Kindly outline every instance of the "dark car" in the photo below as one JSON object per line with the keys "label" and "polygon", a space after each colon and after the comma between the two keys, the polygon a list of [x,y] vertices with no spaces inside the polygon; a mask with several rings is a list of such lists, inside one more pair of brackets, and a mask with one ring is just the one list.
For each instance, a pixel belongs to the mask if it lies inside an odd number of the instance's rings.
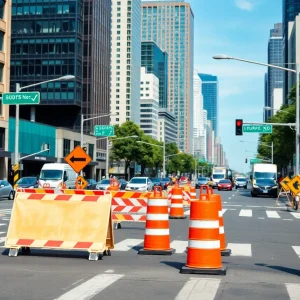
{"label": "dark car", "polygon": [[220,180],[217,186],[219,191],[222,190],[227,190],[231,191],[232,189],[232,184],[231,180],[227,179],[223,179],[225,180]]}
{"label": "dark car", "polygon": [[277,198],[278,194],[278,187],[277,182],[273,179],[256,179],[256,181],[257,182],[253,183],[251,191],[251,196],[254,197],[261,195],[272,196],[272,197]]}
{"label": "dark car", "polygon": [[19,179],[16,184],[18,186],[16,187],[23,188],[38,188],[38,178],[36,177],[23,177]]}
{"label": "dark car", "polygon": [[163,184],[162,183],[161,178],[150,178],[150,179],[152,182],[154,186],[154,187],[159,186],[163,188]]}
{"label": "dark car", "polygon": [[208,179],[205,177],[199,177],[196,182],[196,189],[199,189],[201,185],[208,185]]}
{"label": "dark car", "polygon": [[167,187],[172,185],[172,180],[169,178],[161,178],[161,182],[162,186],[163,189],[167,189]]}
{"label": "dark car", "polygon": [[243,177],[238,177],[237,179],[236,177],[235,184],[236,189],[241,188],[247,189],[247,179]]}
{"label": "dark car", "polygon": [[88,184],[86,188],[88,190],[96,190],[96,184],[97,184],[96,180],[92,179],[87,179],[85,180],[89,183]]}
{"label": "dark car", "polygon": [[118,180],[120,184],[119,190],[120,189],[121,190],[125,190],[126,187],[128,182],[124,179],[118,179]]}

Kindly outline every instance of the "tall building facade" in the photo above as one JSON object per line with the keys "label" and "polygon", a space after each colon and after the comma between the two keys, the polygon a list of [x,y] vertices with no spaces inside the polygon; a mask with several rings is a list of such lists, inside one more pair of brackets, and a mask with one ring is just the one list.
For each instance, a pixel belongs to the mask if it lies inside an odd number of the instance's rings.
{"label": "tall building facade", "polygon": [[176,120],[175,116],[169,111],[165,108],[159,108],[158,127],[158,135],[157,139],[161,142],[167,142],[165,143],[175,142],[177,141],[177,137]]}
{"label": "tall building facade", "polygon": [[159,80],[159,107],[163,108],[167,108],[168,94],[168,54],[164,51],[163,51],[157,46],[155,42],[150,41],[148,42],[142,42],[141,47],[141,66],[146,68],[146,73],[153,73]]}
{"label": "tall building facade", "polygon": [[216,136],[217,136],[218,132],[218,111],[219,105],[218,100],[219,96],[218,89],[218,80],[217,76],[212,75],[208,74],[204,74],[200,73],[199,76],[202,82],[202,86],[203,104],[204,108],[207,112],[207,119],[212,121],[212,126]]}
{"label": "tall building facade", "polygon": [[[282,3],[282,18],[283,40],[283,47],[284,63],[288,63],[289,43],[289,38],[291,29],[289,27],[289,22],[294,21],[296,16],[300,13],[300,0],[283,0]],[[284,75],[283,96],[284,102],[287,103],[287,96],[289,92],[288,79],[294,76],[290,76],[289,72],[284,72],[283,77]]]}
{"label": "tall building facade", "polygon": [[146,68],[142,66],[141,71],[141,76],[140,99],[140,116],[141,114],[140,122],[140,126],[141,130],[143,130],[145,134],[150,136],[156,140],[158,133],[158,119],[159,97],[159,80],[154,74],[150,73],[146,73]]}
{"label": "tall building facade", "polygon": [[111,43],[111,115],[111,124],[120,124],[130,120],[139,125],[140,123],[140,94],[140,79],[141,57],[141,0],[112,0],[112,20]]}
{"label": "tall building facade", "polygon": [[[283,47],[282,42],[283,44],[282,31],[282,23],[278,23],[274,25],[274,29],[270,29],[270,37],[268,43],[268,64],[280,66],[283,66]],[[274,111],[274,105],[273,101],[274,95],[274,89],[283,88],[283,75],[284,71],[277,69],[268,67],[267,94],[267,99],[266,103],[265,103],[267,107],[271,107],[271,110],[266,110],[266,117],[267,119],[273,115],[277,111]]]}
{"label": "tall building facade", "polygon": [[178,139],[178,148],[190,153],[192,150],[193,124],[193,89],[194,41],[194,16],[189,3],[182,1],[142,1],[142,41],[153,41],[164,51],[168,52],[168,108],[175,116],[177,121]]}

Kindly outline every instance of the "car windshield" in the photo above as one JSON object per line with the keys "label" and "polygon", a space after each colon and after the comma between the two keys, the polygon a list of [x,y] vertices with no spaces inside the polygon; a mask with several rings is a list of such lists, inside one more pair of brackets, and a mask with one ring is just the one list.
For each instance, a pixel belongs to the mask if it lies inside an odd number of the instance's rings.
{"label": "car windshield", "polygon": [[231,183],[231,181],[229,180],[220,180],[219,183]]}
{"label": "car windshield", "polygon": [[246,179],[244,178],[237,178],[236,181],[246,181]]}
{"label": "car windshield", "polygon": [[132,178],[130,181],[130,183],[135,184],[146,184],[146,178]]}
{"label": "car windshield", "polygon": [[276,178],[276,173],[272,172],[254,172],[254,179],[271,179],[275,180]]}
{"label": "car windshield", "polygon": [[92,179],[86,179],[89,184],[95,184],[96,182],[96,180]]}
{"label": "car windshield", "polygon": [[100,183],[101,184],[110,184],[110,180],[108,179],[103,179],[105,180],[101,180]]}
{"label": "car windshield", "polygon": [[162,181],[165,182],[169,182],[171,180],[168,178],[162,178]]}
{"label": "car windshield", "polygon": [[62,177],[63,171],[61,170],[42,170],[40,175],[40,179],[43,180],[58,180],[62,179]]}
{"label": "car windshield", "polygon": [[256,182],[257,185],[267,185],[272,186],[276,185],[276,182],[274,180],[270,179],[257,179]]}
{"label": "car windshield", "polygon": [[199,177],[198,180],[201,181],[207,181],[207,178]]}
{"label": "car windshield", "polygon": [[151,178],[151,181],[154,182],[160,182],[160,178]]}
{"label": "car windshield", "polygon": [[17,183],[18,184],[30,184],[35,185],[37,181],[37,178],[33,177],[23,177],[25,178],[21,178]]}
{"label": "car windshield", "polygon": [[223,179],[224,178],[224,174],[213,174],[213,179]]}

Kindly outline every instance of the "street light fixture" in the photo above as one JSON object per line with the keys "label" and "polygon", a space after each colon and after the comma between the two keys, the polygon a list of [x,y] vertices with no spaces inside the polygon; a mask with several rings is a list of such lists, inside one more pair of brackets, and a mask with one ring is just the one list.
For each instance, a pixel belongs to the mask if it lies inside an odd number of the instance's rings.
{"label": "street light fixture", "polygon": [[273,110],[274,112],[275,110],[279,112],[289,113],[289,112],[282,110],[273,108],[266,106],[268,107],[264,107],[264,110],[269,111]]}
{"label": "street light fixture", "polygon": [[[269,144],[262,142],[260,142],[258,143],[271,148],[271,160],[273,165],[273,157],[274,155],[273,153],[274,145],[272,141],[270,146]],[[243,141],[239,141],[242,143],[250,143],[252,142]],[[246,152],[248,152],[247,149]]]}
{"label": "street light fixture", "polygon": [[249,63],[268,67],[278,69],[296,74],[296,140],[295,144],[296,148],[295,150],[296,154],[296,159],[295,174],[299,174],[299,157],[300,143],[299,145],[300,122],[299,118],[300,116],[300,112],[299,91],[299,83],[300,65],[296,63],[296,70],[275,65],[263,63],[258,62],[239,58],[233,57],[223,54],[219,55],[217,55],[213,56],[213,59],[220,60],[224,59],[233,60]]}
{"label": "street light fixture", "polygon": [[[21,83],[16,83],[16,91],[17,93],[23,91],[21,90],[27,89],[32,87],[41,85],[52,82],[59,81],[66,81],[75,79],[75,76],[73,75],[66,75],[61,77],[45,81],[36,83],[29,85],[21,87],[20,84]],[[16,106],[15,126],[15,164],[18,164],[19,162],[19,121],[20,107],[18,103]]]}

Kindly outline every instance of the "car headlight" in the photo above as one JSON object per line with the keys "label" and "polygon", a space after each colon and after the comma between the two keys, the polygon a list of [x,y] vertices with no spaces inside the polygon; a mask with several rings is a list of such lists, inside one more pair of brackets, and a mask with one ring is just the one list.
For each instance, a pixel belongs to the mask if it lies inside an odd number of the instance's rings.
{"label": "car headlight", "polygon": [[272,189],[277,189],[278,187],[277,186],[273,186]]}
{"label": "car headlight", "polygon": [[254,188],[258,188],[260,187],[254,184],[253,185]]}

